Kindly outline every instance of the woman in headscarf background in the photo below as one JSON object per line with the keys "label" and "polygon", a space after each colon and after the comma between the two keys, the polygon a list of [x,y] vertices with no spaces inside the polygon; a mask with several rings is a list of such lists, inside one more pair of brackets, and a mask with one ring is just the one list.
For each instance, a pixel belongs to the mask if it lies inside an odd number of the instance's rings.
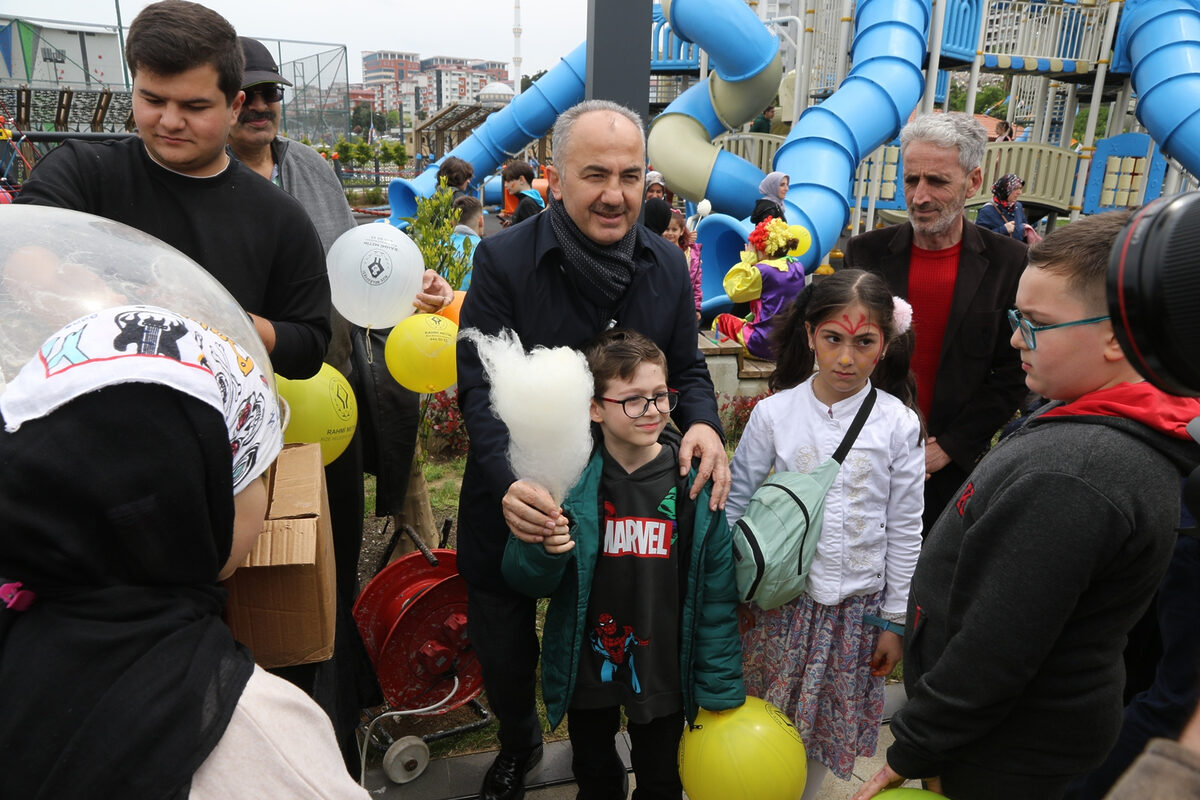
{"label": "woman in headscarf background", "polygon": [[240,565],[259,534],[267,503],[265,471],[283,447],[278,405],[263,368],[223,335],[173,312],[147,306],[125,306],[85,316],[56,333],[0,394],[0,703],[0,768],[6,796],[25,798],[219,798],[234,797],[367,798],[346,772],[328,717],[300,689],[259,669],[220,618],[227,592],[217,583]]}
{"label": "woman in headscarf background", "polygon": [[766,175],[759,185],[760,197],[755,204],[751,217],[752,224],[757,225],[769,217],[786,221],[783,201],[787,194],[789,187],[789,178],[787,174],[776,171]]}
{"label": "woman in headscarf background", "polygon": [[1014,174],[1008,173],[998,178],[992,185],[993,198],[989,203],[981,208],[977,215],[976,224],[1001,235],[1009,237],[1021,242],[1026,242],[1026,219],[1023,206],[1018,199],[1023,190],[1024,181]]}

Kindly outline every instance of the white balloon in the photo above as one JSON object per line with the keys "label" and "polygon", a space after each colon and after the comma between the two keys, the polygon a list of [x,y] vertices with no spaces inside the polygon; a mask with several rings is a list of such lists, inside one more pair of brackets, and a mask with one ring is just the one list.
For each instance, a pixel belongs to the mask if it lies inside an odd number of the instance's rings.
{"label": "white balloon", "polygon": [[332,303],[339,313],[353,324],[366,328],[390,328],[414,312],[413,302],[421,287],[424,264],[419,248],[411,239],[389,223],[362,225],[343,234],[332,245],[327,258]]}
{"label": "white balloon", "polygon": [[209,325],[234,340],[254,360],[263,365],[265,374],[274,382],[268,354],[245,311],[219,282],[187,256],[152,236],[118,222],[80,212],[47,207],[0,204],[0,392],[51,335],[75,319],[108,307],[135,304],[159,306]]}

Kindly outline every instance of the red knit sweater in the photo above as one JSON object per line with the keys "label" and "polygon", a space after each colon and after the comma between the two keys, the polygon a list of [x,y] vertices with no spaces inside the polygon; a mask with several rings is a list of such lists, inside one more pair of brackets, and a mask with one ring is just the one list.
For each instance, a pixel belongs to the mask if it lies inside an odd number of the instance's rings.
{"label": "red knit sweater", "polygon": [[954,292],[961,242],[951,247],[937,251],[923,249],[913,245],[911,249],[907,299],[912,306],[915,346],[911,365],[916,378],[918,404],[925,417],[929,418],[942,345]]}

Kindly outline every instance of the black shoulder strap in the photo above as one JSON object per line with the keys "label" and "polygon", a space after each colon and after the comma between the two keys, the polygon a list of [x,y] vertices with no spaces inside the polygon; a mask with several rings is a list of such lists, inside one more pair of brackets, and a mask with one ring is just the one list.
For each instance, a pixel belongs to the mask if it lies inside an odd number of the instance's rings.
{"label": "black shoulder strap", "polygon": [[868,394],[864,399],[850,427],[832,458],[838,463],[841,464],[853,445],[874,406],[877,394],[877,389],[873,385]]}

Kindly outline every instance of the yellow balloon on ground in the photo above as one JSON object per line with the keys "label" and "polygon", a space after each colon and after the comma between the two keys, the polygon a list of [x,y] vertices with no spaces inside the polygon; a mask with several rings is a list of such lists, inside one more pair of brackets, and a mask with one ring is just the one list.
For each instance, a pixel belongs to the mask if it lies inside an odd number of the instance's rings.
{"label": "yellow balloon on ground", "polygon": [[808,229],[802,225],[794,224],[788,226],[788,237],[797,239],[798,243],[796,247],[789,251],[788,255],[794,257],[799,257],[808,251],[812,243],[812,238]]}
{"label": "yellow balloon on ground", "polygon": [[679,751],[679,770],[684,789],[690,800],[729,800],[736,798],[759,800],[796,800],[803,791],[806,779],[806,755],[801,738],[789,719],[780,710],[758,698],[748,697],[741,708],[718,713],[700,709],[694,727],[684,732]]}
{"label": "yellow balloon on ground", "polygon": [[357,402],[349,383],[341,373],[329,364],[323,364],[316,376],[305,380],[291,380],[277,376],[278,393],[287,401],[289,408],[289,420],[283,436],[286,443],[317,443],[321,446],[323,464],[328,465],[344,452],[353,437],[357,421]]}
{"label": "yellow balloon on ground", "polygon": [[385,362],[390,373],[402,386],[418,393],[435,393],[447,389],[456,382],[456,344],[458,325],[445,317],[433,314],[415,314],[399,322],[389,335],[385,347]]}

